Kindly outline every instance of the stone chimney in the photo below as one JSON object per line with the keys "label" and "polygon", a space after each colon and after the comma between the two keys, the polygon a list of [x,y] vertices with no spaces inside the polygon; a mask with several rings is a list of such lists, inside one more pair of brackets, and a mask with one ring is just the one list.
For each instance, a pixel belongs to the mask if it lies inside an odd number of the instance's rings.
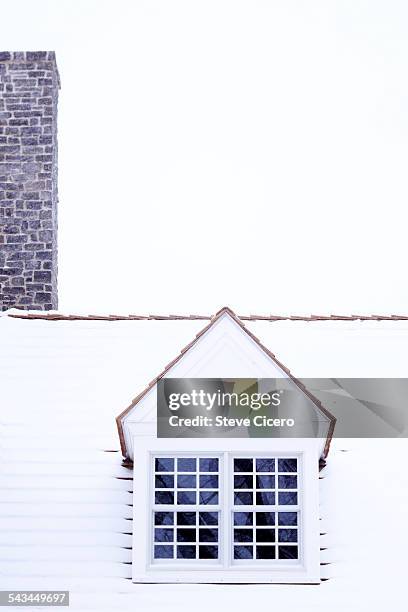
{"label": "stone chimney", "polygon": [[13,307],[25,309],[49,310],[58,308],[57,276],[57,106],[60,81],[54,52],[0,52],[0,311]]}

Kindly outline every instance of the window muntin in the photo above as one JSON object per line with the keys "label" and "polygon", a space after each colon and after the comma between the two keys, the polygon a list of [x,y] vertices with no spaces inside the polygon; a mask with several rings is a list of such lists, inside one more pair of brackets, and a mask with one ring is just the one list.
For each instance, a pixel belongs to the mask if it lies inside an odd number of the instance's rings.
{"label": "window muntin", "polygon": [[168,560],[218,562],[219,558],[220,500],[220,457],[214,456],[174,456],[156,457],[154,459],[153,550],[153,560],[161,562]]}
{"label": "window muntin", "polygon": [[[154,563],[179,562],[210,563],[223,563],[225,567],[237,564],[298,563],[300,557],[299,516],[299,487],[300,459],[296,457],[246,456],[237,456],[232,453],[223,453],[219,456],[156,456],[153,460],[153,498],[152,553]],[[229,478],[222,473],[228,462],[224,466],[223,457],[230,458],[228,471]],[[221,506],[221,487],[225,487],[225,502],[229,507]],[[225,526],[227,533],[221,534],[225,512],[230,524]],[[221,551],[222,540],[225,545]]]}
{"label": "window muntin", "polygon": [[267,560],[299,560],[299,517],[298,458],[266,457],[234,457],[232,459],[233,499],[232,537],[233,557],[234,562],[253,562]]}

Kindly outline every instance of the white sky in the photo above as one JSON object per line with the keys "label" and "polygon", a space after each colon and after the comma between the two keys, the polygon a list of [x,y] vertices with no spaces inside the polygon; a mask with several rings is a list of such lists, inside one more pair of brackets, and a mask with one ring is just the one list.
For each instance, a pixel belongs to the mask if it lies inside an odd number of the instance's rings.
{"label": "white sky", "polygon": [[57,0],[0,0],[0,50],[56,50],[62,82],[59,124],[60,160],[60,310],[70,311],[211,313],[226,303],[240,313],[408,313],[408,286],[406,278],[408,112],[408,4],[402,0],[217,1]]}

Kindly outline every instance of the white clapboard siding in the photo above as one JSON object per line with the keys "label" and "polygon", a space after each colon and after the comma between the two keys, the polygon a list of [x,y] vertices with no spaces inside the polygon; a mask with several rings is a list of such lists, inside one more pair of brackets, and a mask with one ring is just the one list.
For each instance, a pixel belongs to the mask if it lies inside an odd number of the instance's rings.
{"label": "white clapboard siding", "polygon": [[13,576],[22,578],[29,577],[35,577],[58,576],[67,581],[72,577],[98,577],[102,580],[106,577],[112,577],[131,578],[131,564],[126,562],[100,561],[94,560],[92,563],[84,561],[66,561],[62,559],[58,563],[54,561],[43,561],[36,559],[28,561],[19,560],[3,562],[1,571],[3,576]]}
{"label": "white clapboard siding", "polygon": [[86,489],[102,491],[108,490],[123,491],[132,491],[133,487],[133,480],[130,476],[113,478],[108,476],[88,476],[84,475],[76,476],[46,475],[36,476],[35,483],[30,475],[0,474],[0,486],[2,490],[13,489],[30,489],[45,490],[50,489],[54,490],[63,489],[71,490],[76,488],[78,490]]}
{"label": "white clapboard siding", "polygon": [[77,504],[63,502],[59,503],[44,503],[31,502],[27,504],[17,503],[2,503],[0,506],[0,516],[7,517],[94,517],[108,518],[113,517],[131,518],[132,514],[132,509],[130,505],[118,503],[75,503]]}
{"label": "white clapboard siding", "polygon": [[[152,590],[143,597],[139,595],[135,596],[135,586],[128,577],[103,576],[103,578],[96,576],[61,576],[45,575],[27,576],[22,577],[10,575],[5,576],[0,573],[0,589],[7,590],[64,590],[70,590],[70,609],[76,612],[82,610],[99,610],[120,609],[127,601],[134,611],[136,600],[138,609],[144,609],[139,607],[144,600],[148,600],[152,595]],[[31,610],[43,610],[43,608],[31,608]],[[78,605],[84,601],[84,607]],[[113,603],[112,608],[108,607]]]}
{"label": "white clapboard siding", "polygon": [[333,568],[333,565],[321,565],[320,571],[321,573],[321,580],[323,581],[332,579],[335,574],[335,568]]}
{"label": "white clapboard siding", "polygon": [[65,531],[59,530],[58,537],[56,540],[55,534],[52,530],[40,529],[36,531],[19,530],[15,529],[0,532],[0,547],[7,547],[44,546],[63,547],[98,547],[102,546],[107,547],[121,547],[130,548],[132,545],[132,535],[115,531],[111,527],[111,530],[87,530]]}
{"label": "white clapboard siding", "polygon": [[118,504],[132,505],[132,494],[126,491],[111,490],[107,489],[102,490],[98,489],[63,489],[59,488],[54,490],[34,488],[28,489],[4,489],[1,496],[3,504],[13,503],[22,504],[35,504],[39,503],[44,504],[99,504],[103,505]]}
{"label": "white clapboard siding", "polygon": [[52,475],[73,476],[79,476],[83,475],[90,476],[100,476],[104,475],[112,478],[119,477],[129,477],[129,469],[123,467],[119,464],[115,465],[97,462],[93,463],[70,463],[59,461],[56,457],[55,462],[38,462],[6,463],[2,464],[2,471],[7,475],[28,475],[37,476]]}
{"label": "white clapboard siding", "polygon": [[1,525],[3,530],[25,532],[49,531],[58,542],[59,532],[68,533],[81,531],[98,532],[127,533],[132,531],[132,523],[131,519],[118,515],[111,517],[89,516],[81,514],[77,516],[37,515],[32,514],[28,519],[27,516],[18,516],[14,515],[1,517]]}
{"label": "white clapboard siding", "polygon": [[94,449],[100,452],[113,451],[120,454],[117,432],[113,434],[96,436],[93,432],[92,436],[77,432],[76,435],[61,435],[61,431],[54,431],[52,433],[48,427],[47,437],[41,429],[35,430],[34,428],[18,434],[18,429],[22,427],[15,425],[13,434],[9,429],[0,428],[0,433],[3,437],[1,447],[2,450],[13,449],[17,450],[23,443],[23,447],[26,451],[35,450],[48,450],[55,453],[56,451],[61,452],[89,451],[89,441],[92,440]]}
{"label": "white clapboard siding", "polygon": [[331,548],[331,550],[326,549],[321,549],[320,553],[320,557],[321,565],[333,564],[334,560],[334,552]]}
{"label": "white clapboard siding", "polygon": [[118,546],[104,546],[99,544],[95,546],[65,546],[61,548],[60,546],[33,545],[17,546],[0,546],[0,556],[5,562],[14,561],[29,562],[27,561],[40,562],[52,561],[59,562],[114,562],[127,563],[131,562],[131,550]]}
{"label": "white clapboard siding", "polygon": [[119,453],[113,453],[90,449],[70,449],[68,448],[62,449],[56,454],[55,449],[46,448],[36,449],[34,456],[32,449],[23,448],[19,450],[18,448],[8,448],[7,451],[3,447],[0,451],[0,456],[2,464],[17,463],[21,463],[29,461],[38,463],[45,462],[49,463],[52,459],[54,463],[85,464],[89,464],[87,463],[120,466],[121,458]]}

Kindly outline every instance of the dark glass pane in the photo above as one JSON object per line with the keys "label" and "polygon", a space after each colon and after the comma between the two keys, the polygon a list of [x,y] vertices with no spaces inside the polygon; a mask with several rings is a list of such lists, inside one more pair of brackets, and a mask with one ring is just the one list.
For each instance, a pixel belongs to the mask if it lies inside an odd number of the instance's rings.
{"label": "dark glass pane", "polygon": [[174,459],[172,458],[156,458],[155,461],[155,470],[158,472],[173,472],[174,470]]}
{"label": "dark glass pane", "polygon": [[295,512],[279,512],[278,519],[278,523],[279,525],[290,526],[297,525],[297,513]]}
{"label": "dark glass pane", "polygon": [[297,542],[297,540],[298,530],[294,529],[279,529],[279,533],[278,535],[279,541],[284,542]]}
{"label": "dark glass pane", "polygon": [[154,548],[154,556],[157,560],[157,558],[161,559],[166,558],[173,558],[173,546],[165,545],[156,545]]}
{"label": "dark glass pane", "polygon": [[279,546],[279,558],[282,559],[297,559],[298,557],[298,546]]}
{"label": "dark glass pane", "polygon": [[256,512],[256,525],[259,526],[266,526],[275,525],[275,513],[273,512]]}
{"label": "dark glass pane", "polygon": [[256,461],[256,471],[259,472],[274,472],[275,470],[275,459],[267,458],[258,458]]}
{"label": "dark glass pane", "polygon": [[196,502],[196,492],[194,491],[179,491],[177,494],[177,504],[180,505],[186,504],[187,505],[195,504]]}
{"label": "dark glass pane", "polygon": [[259,489],[274,489],[275,487],[275,476],[267,475],[258,476],[256,478],[256,487]]}
{"label": "dark glass pane", "polygon": [[195,559],[196,557],[196,546],[191,546],[188,545],[184,546],[177,546],[177,558],[182,559]]}
{"label": "dark glass pane", "polygon": [[253,503],[253,494],[250,492],[238,492],[234,493],[234,504],[237,505],[252,505]]}
{"label": "dark glass pane", "polygon": [[214,505],[218,504],[218,492],[214,491],[200,491],[199,496],[199,503],[205,505]]}
{"label": "dark glass pane", "polygon": [[174,516],[172,512],[155,512],[155,525],[172,525],[174,522]]}
{"label": "dark glass pane", "polygon": [[274,505],[275,503],[275,493],[273,492],[257,492],[256,495],[256,504],[259,505]]}
{"label": "dark glass pane", "polygon": [[199,482],[200,488],[218,488],[218,475],[213,475],[209,474],[207,475],[200,475]]}
{"label": "dark glass pane", "polygon": [[200,458],[199,463],[199,468],[201,472],[218,472],[218,458]]}
{"label": "dark glass pane", "polygon": [[174,486],[174,476],[172,475],[156,475],[155,478],[155,487],[158,488],[173,488]]}
{"label": "dark glass pane", "polygon": [[234,546],[234,559],[252,559],[253,557],[253,547],[251,546]]}
{"label": "dark glass pane", "polygon": [[195,542],[196,540],[196,531],[195,529],[183,528],[178,528],[177,531],[177,541],[180,542]]}
{"label": "dark glass pane", "polygon": [[297,476],[283,475],[285,476],[279,476],[279,488],[286,489],[293,489],[297,488]]}
{"label": "dark glass pane", "polygon": [[177,512],[177,525],[195,525],[196,523],[196,513],[194,512]]}
{"label": "dark glass pane", "polygon": [[297,505],[297,499],[298,497],[296,492],[280,492],[279,495],[279,504],[282,505]]}
{"label": "dark glass pane", "polygon": [[251,529],[245,529],[235,528],[234,531],[234,541],[237,542],[252,542],[253,540],[253,530]]}
{"label": "dark glass pane", "polygon": [[196,476],[194,475],[178,475],[177,480],[177,486],[180,488],[195,488],[196,486]]}
{"label": "dark glass pane", "polygon": [[296,472],[297,470],[297,459],[279,459],[278,462],[278,471],[281,472]]}
{"label": "dark glass pane", "polygon": [[218,513],[216,512],[200,512],[199,515],[199,524],[202,525],[218,525]]}
{"label": "dark glass pane", "polygon": [[199,558],[202,559],[217,559],[218,557],[218,546],[208,545],[200,545],[199,548]]}
{"label": "dark glass pane", "polygon": [[256,536],[257,542],[275,542],[275,529],[271,529],[266,528],[262,529],[257,529],[256,532]]}
{"label": "dark glass pane", "polygon": [[158,504],[173,504],[174,502],[174,493],[169,491],[156,491],[155,496],[155,503]]}
{"label": "dark glass pane", "polygon": [[234,459],[234,471],[237,472],[252,472],[253,470],[253,460],[251,459],[247,459],[243,458],[241,459]]}
{"label": "dark glass pane", "polygon": [[234,512],[234,525],[252,525],[253,523],[253,516],[252,512]]}
{"label": "dark glass pane", "polygon": [[196,458],[178,458],[177,461],[177,471],[180,472],[195,472],[196,470]]}
{"label": "dark glass pane", "polygon": [[173,540],[173,529],[157,528],[155,530],[155,536],[154,538],[156,542],[172,542]]}
{"label": "dark glass pane", "polygon": [[276,555],[274,546],[256,546],[256,558],[259,559],[275,559]]}
{"label": "dark glass pane", "polygon": [[251,475],[244,475],[246,476],[238,475],[240,476],[235,475],[234,478],[234,488],[237,489],[252,489],[253,487],[253,476]]}
{"label": "dark glass pane", "polygon": [[199,541],[202,542],[217,542],[218,538],[218,529],[207,529],[203,528],[199,530]]}

